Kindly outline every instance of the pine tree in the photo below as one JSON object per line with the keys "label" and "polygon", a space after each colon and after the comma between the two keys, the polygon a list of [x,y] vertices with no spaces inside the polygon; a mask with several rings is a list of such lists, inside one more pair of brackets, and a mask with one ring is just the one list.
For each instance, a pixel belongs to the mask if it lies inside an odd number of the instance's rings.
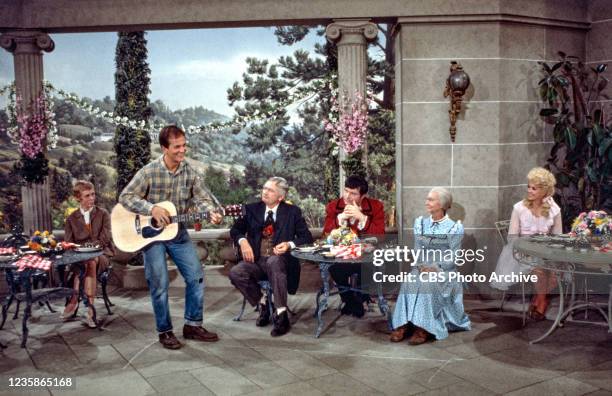
{"label": "pine tree", "polygon": [[[147,122],[152,114],[149,102],[150,69],[147,62],[147,52],[145,32],[119,32],[115,58],[116,63],[115,82],[115,116],[126,117],[130,120]],[[151,157],[150,145],[151,140],[147,132],[142,129],[133,129],[119,125],[115,132],[114,146],[116,154],[117,184],[116,198],[135,174],[141,168],[149,162]]]}

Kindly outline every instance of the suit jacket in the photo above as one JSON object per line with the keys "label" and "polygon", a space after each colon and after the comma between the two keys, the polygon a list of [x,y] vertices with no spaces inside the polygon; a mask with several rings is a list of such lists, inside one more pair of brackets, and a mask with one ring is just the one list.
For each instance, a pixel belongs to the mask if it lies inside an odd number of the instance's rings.
{"label": "suit jacket", "polygon": [[[293,242],[296,246],[313,243],[313,239],[299,207],[281,201],[277,209],[276,216],[276,221],[274,227],[275,231],[272,240],[273,246],[282,242]],[[266,210],[266,204],[261,200],[260,202],[249,204],[245,206],[245,215],[237,220],[232,227],[230,231],[230,235],[236,246],[241,238],[246,238],[254,251],[255,260],[259,260],[263,228]],[[289,294],[295,294],[299,285],[300,271],[299,261],[288,252],[284,254],[287,264],[287,288]],[[241,254],[240,249],[237,250]]]}
{"label": "suit jacket", "polygon": [[113,257],[115,253],[111,238],[111,230],[110,215],[105,209],[94,206],[90,215],[91,233],[87,228],[85,224],[85,220],[79,209],[75,211],[66,219],[65,226],[65,241],[79,244],[83,244],[88,242],[100,245],[103,249],[103,255],[99,257],[98,272],[102,271],[108,267],[109,263],[109,257]]}
{"label": "suit jacket", "polygon": [[[366,197],[363,197],[361,204],[361,210],[367,217],[366,225],[363,230],[358,230],[356,221],[353,225],[349,224],[352,230],[359,235],[381,235],[385,233],[385,221],[384,206],[382,202],[378,200]],[[339,227],[337,216],[344,211],[346,204],[342,198],[331,201],[326,207],[326,218],[323,233],[328,234],[334,229]]]}

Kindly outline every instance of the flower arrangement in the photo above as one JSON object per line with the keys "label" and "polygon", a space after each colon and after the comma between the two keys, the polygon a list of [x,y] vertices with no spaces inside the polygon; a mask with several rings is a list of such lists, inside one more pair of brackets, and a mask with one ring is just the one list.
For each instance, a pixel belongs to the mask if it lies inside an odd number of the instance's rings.
{"label": "flower arrangement", "polygon": [[29,248],[37,252],[42,253],[53,249],[57,246],[57,242],[54,237],[49,231],[45,231],[41,232],[37,230],[27,243]]}
{"label": "flower arrangement", "polygon": [[[349,109],[348,104],[345,109],[340,109],[338,97],[332,94],[331,101],[332,106],[329,119],[324,120],[324,129],[332,134],[335,141],[349,154],[353,153],[363,146],[367,138],[368,116],[368,107],[367,102],[359,92],[355,92],[354,98]],[[348,99],[346,95],[342,98],[344,103],[349,103]]]}
{"label": "flower arrangement", "polygon": [[612,217],[608,215],[605,211],[592,211],[588,212],[583,212],[573,221],[571,233],[572,235],[585,237],[592,236],[608,236],[612,235]]}
{"label": "flower arrangement", "polygon": [[330,231],[331,232],[327,238],[326,243],[334,245],[351,245],[359,242],[358,236],[349,227],[343,226]]}

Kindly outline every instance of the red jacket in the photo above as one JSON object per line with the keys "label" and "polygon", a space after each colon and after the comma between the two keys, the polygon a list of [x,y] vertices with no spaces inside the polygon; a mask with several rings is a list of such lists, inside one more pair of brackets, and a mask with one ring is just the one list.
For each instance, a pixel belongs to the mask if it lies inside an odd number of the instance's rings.
{"label": "red jacket", "polygon": [[[385,233],[385,221],[384,206],[382,202],[378,200],[366,197],[363,197],[361,204],[361,212],[367,216],[366,224],[363,230],[358,230],[358,221],[353,224],[349,224],[352,230],[359,235],[369,234],[380,235]],[[337,216],[342,213],[346,205],[342,197],[341,199],[334,200],[327,204],[326,209],[326,217],[323,232],[324,234],[328,234],[334,229],[339,227]]]}

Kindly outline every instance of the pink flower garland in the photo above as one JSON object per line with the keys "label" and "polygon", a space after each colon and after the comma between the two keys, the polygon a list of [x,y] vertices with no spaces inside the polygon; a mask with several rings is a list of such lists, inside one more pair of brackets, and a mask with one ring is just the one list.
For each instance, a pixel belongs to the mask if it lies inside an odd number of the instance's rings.
{"label": "pink flower garland", "polygon": [[18,127],[19,145],[21,151],[28,159],[34,159],[37,155],[43,151],[43,142],[48,133],[47,122],[47,106],[43,93],[35,99],[30,115],[22,107],[22,101],[19,95],[16,98],[16,118]]}
{"label": "pink flower garland", "polygon": [[338,102],[336,97],[332,96],[332,113],[339,113],[339,119],[335,122],[329,119],[324,120],[324,127],[326,131],[331,132],[335,139],[344,150],[349,154],[354,152],[361,148],[365,142],[367,137],[368,117],[367,106],[361,94],[357,92],[350,109],[343,111],[338,111]]}

